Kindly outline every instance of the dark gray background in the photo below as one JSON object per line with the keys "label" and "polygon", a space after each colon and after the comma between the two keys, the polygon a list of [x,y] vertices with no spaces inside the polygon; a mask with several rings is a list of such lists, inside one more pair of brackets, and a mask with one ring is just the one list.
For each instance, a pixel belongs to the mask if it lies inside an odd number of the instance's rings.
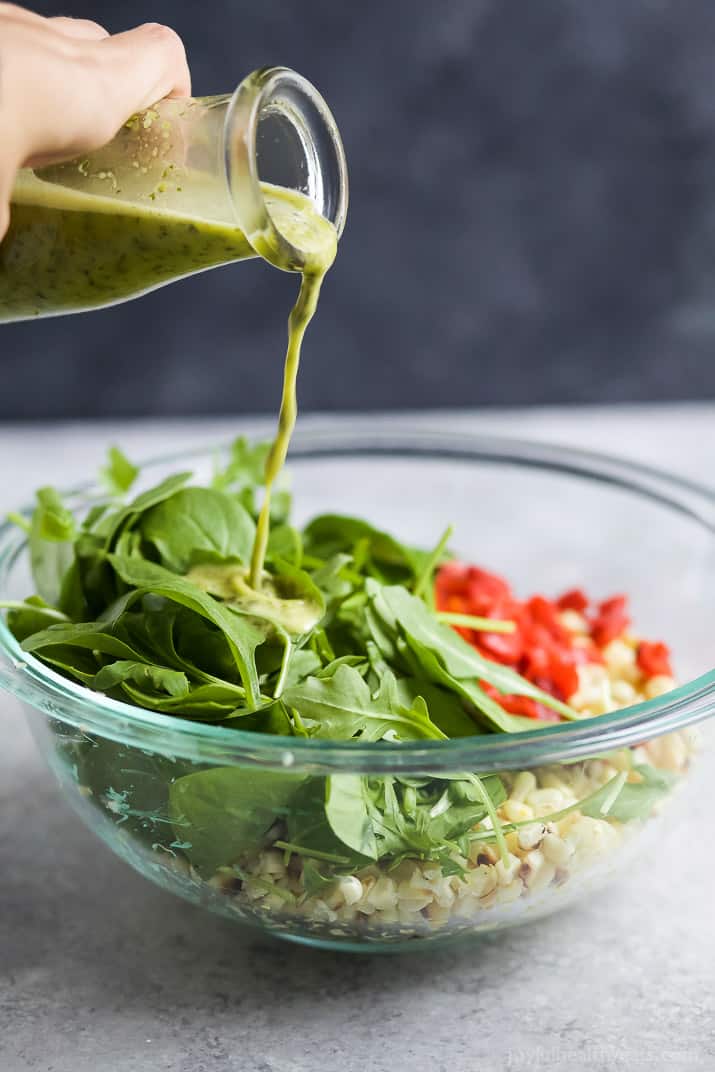
{"label": "dark gray background", "polygon": [[[710,0],[444,0],[429,4],[413,0],[197,2],[193,0],[68,0],[34,5],[37,11],[92,16],[114,31],[148,19],[172,23],[186,41],[197,94],[230,90],[249,69],[272,62],[291,65],[316,82],[333,109],[344,137],[350,166],[351,208],[337,263],[325,286],[324,301],[308,338],[299,389],[305,408],[335,409],[715,397],[715,4]],[[3,381],[0,417],[70,416],[272,411],[278,399],[285,319],[296,280],[253,262],[209,272],[113,310],[0,328]]]}

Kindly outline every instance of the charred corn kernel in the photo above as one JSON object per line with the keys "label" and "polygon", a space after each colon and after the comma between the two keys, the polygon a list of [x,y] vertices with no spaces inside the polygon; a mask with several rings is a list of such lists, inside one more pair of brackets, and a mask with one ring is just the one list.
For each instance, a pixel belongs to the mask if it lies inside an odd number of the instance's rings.
{"label": "charred corn kernel", "polygon": [[568,843],[556,834],[552,833],[547,833],[543,839],[540,847],[543,854],[546,859],[557,867],[561,868],[566,867],[573,853],[573,850]]}
{"label": "charred corn kernel", "polygon": [[316,898],[312,904],[310,914],[311,918],[321,922],[333,922],[337,920],[337,913],[328,906],[324,900]]}
{"label": "charred corn kernel", "polygon": [[557,811],[564,806],[566,802],[564,795],[560,790],[551,788],[545,788],[532,791],[527,798],[527,802],[536,816],[540,815],[544,815]]}
{"label": "charred corn kernel", "polygon": [[383,874],[377,881],[368,895],[368,899],[374,906],[378,910],[394,907],[397,902],[397,894],[395,884],[391,878]]}
{"label": "charred corn kernel", "polygon": [[425,914],[431,925],[434,927],[444,926],[449,921],[450,915],[449,909],[443,907],[434,902],[425,909]]}
{"label": "charred corn kernel", "polygon": [[517,833],[517,837],[519,848],[527,852],[538,847],[546,834],[546,827],[541,823],[537,822],[521,828]]}
{"label": "charred corn kernel", "polygon": [[434,884],[434,899],[441,907],[449,908],[454,902],[456,898],[454,892],[448,879],[444,879]]}
{"label": "charred corn kernel", "polygon": [[524,857],[520,871],[520,876],[531,893],[541,889],[549,885],[555,876],[556,868],[544,856],[538,848],[530,852]]}
{"label": "charred corn kernel", "polygon": [[636,661],[636,654],[633,648],[619,639],[615,639],[603,648],[603,656],[607,666],[610,671],[619,671],[632,667]]}
{"label": "charred corn kernel", "polygon": [[587,634],[589,630],[588,623],[585,617],[580,613],[572,609],[567,609],[560,613],[559,618],[561,625],[573,633],[583,635]]}
{"label": "charred corn kernel", "polygon": [[263,907],[268,910],[277,912],[284,911],[286,907],[286,902],[280,895],[269,893],[265,898],[263,902]]}
{"label": "charred corn kernel", "polygon": [[606,821],[585,816],[581,816],[578,822],[574,823],[566,835],[564,839],[582,861],[600,855],[609,849],[614,848],[619,840],[619,835],[611,824]]}
{"label": "charred corn kernel", "polygon": [[506,862],[500,858],[495,865],[495,869],[499,886],[508,886],[513,883],[521,865],[521,860],[515,855],[509,852]]}
{"label": "charred corn kernel", "polygon": [[670,675],[657,675],[650,678],[645,682],[644,691],[647,698],[652,699],[660,696],[670,691],[675,688],[675,681]]}
{"label": "charred corn kernel", "polygon": [[553,770],[547,770],[539,776],[540,787],[557,789],[563,792],[565,791],[570,792],[569,788],[558,774]]}
{"label": "charred corn kernel", "polygon": [[380,913],[380,924],[385,925],[397,923],[399,922],[399,916],[398,907],[386,909]]}
{"label": "charred corn kernel", "polygon": [[410,887],[406,889],[401,886],[398,889],[398,897],[397,904],[406,908],[413,913],[419,912],[434,900],[433,891],[429,889],[420,891]]}
{"label": "charred corn kernel", "polygon": [[617,680],[612,682],[611,689],[613,698],[619,706],[627,706],[636,702],[638,695],[634,686],[625,680]]}
{"label": "charred corn kernel", "polygon": [[415,927],[424,927],[424,918],[420,912],[416,912],[406,906],[398,904],[397,908],[398,922],[403,925],[410,928],[411,934]]}
{"label": "charred corn kernel", "polygon": [[475,916],[482,906],[478,898],[470,895],[466,895],[458,901],[455,910],[455,914],[461,918],[469,919]]}
{"label": "charred corn kernel", "polygon": [[517,774],[511,791],[509,795],[509,800],[517,802],[523,802],[526,798],[536,787],[537,783],[535,775],[530,771],[522,771]]}
{"label": "charred corn kernel", "polygon": [[659,767],[676,772],[684,769],[688,762],[690,751],[686,738],[677,732],[649,741],[645,747],[648,757],[648,761]]}
{"label": "charred corn kernel", "polygon": [[606,667],[600,664],[594,663],[585,663],[578,667],[579,691],[585,691],[595,688],[599,688],[606,679],[608,675]]}
{"label": "charred corn kernel", "polygon": [[275,849],[271,849],[264,852],[261,856],[259,863],[258,873],[275,876],[283,876],[286,872],[283,853]]}
{"label": "charred corn kernel", "polygon": [[340,879],[338,884],[344,900],[347,905],[355,904],[362,897],[363,891],[362,882],[355,876],[345,876]]}
{"label": "charred corn kernel", "polygon": [[612,753],[609,759],[610,765],[618,772],[630,770],[633,765],[632,754],[629,749],[625,748]]}
{"label": "charred corn kernel", "polygon": [[495,902],[502,905],[509,904],[519,899],[524,894],[524,885],[520,878],[517,878],[507,886],[500,886],[495,893]]}
{"label": "charred corn kernel", "polygon": [[507,799],[501,806],[500,811],[504,818],[510,822],[519,822],[526,821],[534,817],[533,809],[528,805],[519,801],[515,801],[511,799]]}
{"label": "charred corn kernel", "polygon": [[485,864],[480,864],[470,872],[467,878],[470,894],[480,898],[492,891],[496,887],[498,880],[496,867]]}
{"label": "charred corn kernel", "polygon": [[258,900],[266,896],[267,891],[263,884],[254,883],[250,877],[244,882],[241,892],[251,900]]}

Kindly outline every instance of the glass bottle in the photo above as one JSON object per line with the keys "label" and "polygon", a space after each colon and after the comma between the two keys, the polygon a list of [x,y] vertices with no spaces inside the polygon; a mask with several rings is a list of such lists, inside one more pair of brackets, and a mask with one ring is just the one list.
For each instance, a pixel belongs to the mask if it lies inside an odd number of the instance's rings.
{"label": "glass bottle", "polygon": [[130,119],[110,143],[91,155],[37,171],[21,170],[12,193],[10,229],[0,245],[0,322],[98,308],[132,298],[178,278],[222,264],[259,255],[282,270],[301,271],[309,258],[310,216],[317,211],[342,233],[348,202],[347,167],[338,128],[323,98],[307,80],[290,69],[274,67],[252,72],[232,94],[202,98],[165,100]]}

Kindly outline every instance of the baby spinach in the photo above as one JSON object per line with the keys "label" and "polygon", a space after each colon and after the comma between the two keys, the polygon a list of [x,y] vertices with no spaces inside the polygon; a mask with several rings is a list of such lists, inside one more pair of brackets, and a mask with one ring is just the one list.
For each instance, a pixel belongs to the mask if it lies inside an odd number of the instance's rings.
{"label": "baby spinach", "polygon": [[176,573],[186,573],[192,565],[211,556],[220,560],[233,559],[245,563],[249,561],[255,533],[255,523],[247,511],[233,496],[211,488],[189,487],[177,491],[143,513],[139,526],[142,539],[156,548],[161,564]]}
{"label": "baby spinach", "polygon": [[202,873],[209,876],[222,866],[230,865],[246,853],[254,851],[274,823],[285,819],[297,790],[305,780],[305,775],[248,768],[227,767],[210,769],[190,774],[176,780],[169,788],[169,811],[175,835],[188,845],[184,851],[191,863]]}
{"label": "baby spinach", "polygon": [[130,489],[139,475],[139,470],[123,453],[117,446],[111,446],[108,451],[107,463],[100,470],[100,479],[105,485],[111,495],[120,496],[126,494]]}

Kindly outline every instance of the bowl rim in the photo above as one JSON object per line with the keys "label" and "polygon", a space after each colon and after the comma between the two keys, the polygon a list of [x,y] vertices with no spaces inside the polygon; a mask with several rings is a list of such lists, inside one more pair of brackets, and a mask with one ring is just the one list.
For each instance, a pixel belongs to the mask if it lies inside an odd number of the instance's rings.
{"label": "bowl rim", "polygon": [[[492,771],[567,762],[621,748],[691,725],[715,713],[715,668],[660,697],[612,713],[512,734],[491,734],[447,740],[399,743],[320,741],[264,734],[189,720],[143,709],[105,696],[69,680],[23,651],[0,615],[0,686],[27,704],[78,729],[137,747],[207,763],[236,764],[327,773],[342,771],[369,773],[419,773],[463,770]],[[624,489],[690,518],[711,534],[715,545],[715,489],[647,465],[603,453],[535,440],[496,436],[397,421],[384,428],[367,418],[305,421],[294,436],[290,456],[293,462],[321,457],[392,457],[446,459],[468,463],[503,464],[560,473]],[[23,534],[7,521],[0,528],[0,588],[26,544]],[[152,457],[142,465],[142,471],[217,455],[230,444],[222,443]],[[66,492],[69,498],[84,496],[97,485],[89,481]]]}

